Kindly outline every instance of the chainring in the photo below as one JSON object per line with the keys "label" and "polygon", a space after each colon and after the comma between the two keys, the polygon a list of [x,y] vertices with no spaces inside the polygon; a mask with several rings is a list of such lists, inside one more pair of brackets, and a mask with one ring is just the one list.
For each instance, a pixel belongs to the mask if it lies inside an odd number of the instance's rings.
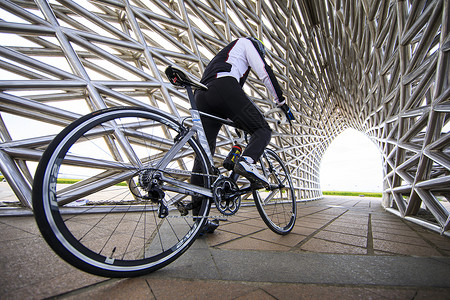
{"label": "chainring", "polygon": [[237,184],[231,179],[227,177],[222,177],[217,179],[213,186],[213,199],[216,207],[221,214],[228,216],[233,215],[237,212],[240,207],[241,203],[241,196],[236,194],[239,190]]}

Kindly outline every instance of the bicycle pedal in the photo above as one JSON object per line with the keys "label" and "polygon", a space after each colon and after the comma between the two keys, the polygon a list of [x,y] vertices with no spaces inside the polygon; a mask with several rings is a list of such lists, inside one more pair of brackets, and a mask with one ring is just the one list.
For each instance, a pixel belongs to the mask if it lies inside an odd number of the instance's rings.
{"label": "bicycle pedal", "polygon": [[160,203],[158,210],[158,217],[161,218],[166,218],[168,215],[169,211],[166,205],[162,203]]}
{"label": "bicycle pedal", "polygon": [[280,189],[281,186],[279,185],[274,184],[270,184],[267,188],[266,186],[266,189],[271,191],[275,190]]}
{"label": "bicycle pedal", "polygon": [[188,210],[189,210],[188,206],[183,204],[183,203],[180,202],[176,202],[175,205],[178,211],[180,212],[181,216],[184,216],[188,215]]}
{"label": "bicycle pedal", "polygon": [[262,189],[264,188],[268,190],[272,190],[272,185],[268,185],[260,181],[252,181],[251,180],[250,185],[253,190],[257,190]]}

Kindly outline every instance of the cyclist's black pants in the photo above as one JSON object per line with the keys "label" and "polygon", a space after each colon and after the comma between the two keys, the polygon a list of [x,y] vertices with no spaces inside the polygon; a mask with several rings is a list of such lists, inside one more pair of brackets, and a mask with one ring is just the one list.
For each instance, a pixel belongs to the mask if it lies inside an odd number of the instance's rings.
{"label": "cyclist's black pants", "polygon": [[[226,119],[230,119],[240,128],[251,134],[250,140],[242,155],[250,157],[257,162],[271,138],[271,130],[264,117],[255,105],[245,94],[237,80],[231,77],[225,77],[216,79],[208,84],[208,91],[196,90],[195,95],[196,103],[200,111]],[[201,118],[212,155],[216,147],[216,139],[223,124],[214,119],[206,117]],[[193,175],[190,182],[197,185],[203,186],[203,177]],[[201,172],[201,168],[197,159],[194,164],[193,172]]]}

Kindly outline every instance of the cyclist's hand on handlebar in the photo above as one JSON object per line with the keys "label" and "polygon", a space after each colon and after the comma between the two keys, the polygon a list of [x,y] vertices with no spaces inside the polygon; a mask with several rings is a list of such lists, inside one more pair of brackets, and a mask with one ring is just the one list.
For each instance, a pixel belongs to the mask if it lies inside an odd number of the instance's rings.
{"label": "cyclist's hand on handlebar", "polygon": [[281,110],[282,109],[290,123],[295,120],[295,118],[289,106],[285,103],[280,106]]}
{"label": "cyclist's hand on handlebar", "polygon": [[292,121],[296,120],[295,119],[294,115],[289,107],[286,103],[285,99],[283,98],[282,97],[282,102],[276,101],[275,100],[276,107],[269,110],[264,113],[265,117],[267,117],[272,114],[276,113],[276,115],[278,115],[280,119],[277,124],[285,124],[287,120],[292,127]]}

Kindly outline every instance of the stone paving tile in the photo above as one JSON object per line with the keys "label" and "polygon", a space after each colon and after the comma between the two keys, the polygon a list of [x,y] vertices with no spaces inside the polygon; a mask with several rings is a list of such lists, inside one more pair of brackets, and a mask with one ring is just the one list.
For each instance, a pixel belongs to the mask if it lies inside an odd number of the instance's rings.
{"label": "stone paving tile", "polygon": [[[84,273],[72,267],[57,257],[44,242],[32,217],[1,217],[0,222],[0,268],[2,272],[0,279],[0,299],[40,299],[66,293],[64,298],[75,299],[93,298],[98,299],[129,299],[131,294],[134,299],[203,299],[221,296],[221,299],[354,299],[450,299],[450,289],[412,289],[329,286],[296,284],[254,283],[191,280],[161,279],[148,276],[128,280],[114,281]],[[406,256],[422,256],[429,257],[450,256],[450,239],[403,220],[383,210],[378,199],[328,197],[323,200],[298,204],[298,218],[293,231],[288,236],[280,236],[270,231],[265,225],[254,207],[242,207],[238,214],[223,222],[215,233],[204,238],[209,246],[219,249],[274,251],[285,251],[367,255],[367,236],[372,236],[373,248],[369,255]],[[369,230],[369,214],[371,218],[371,235]]]}
{"label": "stone paving tile", "polygon": [[188,280],[166,279],[158,279],[148,276],[146,280],[156,299],[160,300],[169,299],[216,299],[220,297],[220,299],[233,299],[250,294],[259,289],[258,287],[237,282],[213,281]]}
{"label": "stone paving tile", "polygon": [[[299,204],[306,216],[298,215],[296,225],[290,234],[299,234],[301,238],[297,243],[291,242],[283,244],[299,250],[328,253],[368,254],[370,250],[366,249],[368,244],[369,212],[364,212],[362,208],[380,204],[378,200],[358,200],[352,201],[335,201],[336,205],[345,205],[351,207],[358,203],[357,211],[352,211],[352,207],[342,214],[342,209],[323,209],[327,205],[313,206],[307,206],[303,204]],[[377,255],[389,255],[393,254],[404,255],[415,255],[422,256],[428,253],[435,255],[448,255],[446,251],[450,252],[448,238],[443,236],[442,247],[449,247],[441,249],[430,241],[426,241],[403,221],[379,208],[379,214],[371,214],[371,241],[373,248],[370,253]],[[258,217],[257,219],[248,219],[238,223],[252,227],[233,225],[221,226],[221,230],[264,240],[264,241],[277,243],[277,237],[272,237],[270,232]],[[235,249],[241,242],[234,241],[232,245],[225,246],[227,240],[217,238],[218,243],[213,244],[229,249]],[[423,235],[430,233],[420,227],[418,229],[423,230]],[[368,205],[361,203],[365,201],[371,203]],[[259,248],[253,245],[249,249]],[[264,230],[258,231],[256,227]],[[432,232],[431,236],[437,237]],[[335,213],[340,212],[340,216]],[[228,240],[233,240],[234,236]],[[314,205],[320,202],[316,201]]]}
{"label": "stone paving tile", "polygon": [[339,219],[331,223],[330,225],[346,227],[356,229],[358,229],[363,231],[367,231],[368,229],[368,225],[366,222],[365,224],[363,223],[353,222],[345,220],[339,220]]}
{"label": "stone paving tile", "polygon": [[[316,219],[312,219],[308,217],[306,217],[299,220],[302,224],[302,226],[309,228],[318,229],[322,227],[328,223],[328,221],[319,221]],[[299,226],[299,224],[296,224],[296,226]]]}
{"label": "stone paving tile", "polygon": [[373,244],[374,250],[378,250],[402,255],[415,256],[443,256],[438,251],[430,246],[420,246],[396,242],[374,239]]}
{"label": "stone paving tile", "polygon": [[420,236],[440,249],[444,251],[450,251],[450,245],[449,238],[442,236],[437,235],[434,233],[426,232],[425,234],[421,233]]}
{"label": "stone paving tile", "polygon": [[314,214],[324,210],[324,208],[322,207],[305,207],[301,205],[303,204],[297,204],[297,216],[298,218]]}
{"label": "stone paving tile", "polygon": [[262,231],[255,233],[250,236],[253,238],[260,239],[265,241],[274,243],[279,244],[290,247],[293,247],[298,244],[303,240],[307,237],[306,236],[293,233],[291,233],[287,235],[282,236],[277,234],[268,229]]}
{"label": "stone paving tile", "polygon": [[340,215],[346,211],[346,209],[344,208],[337,208],[331,207],[327,209],[320,212],[320,215],[324,217],[328,217],[331,219]]}
{"label": "stone paving tile", "polygon": [[246,218],[260,218],[260,216],[256,208],[254,207],[245,207],[241,208],[236,216],[238,216],[240,215]]}
{"label": "stone paving tile", "polygon": [[250,217],[246,217],[244,214],[238,213],[240,214],[226,217],[227,221],[221,221],[224,222],[238,222],[246,220],[250,219],[248,218]]}
{"label": "stone paving tile", "polygon": [[265,290],[259,289],[247,294],[236,298],[236,300],[275,300],[278,298],[275,298],[267,293]]}
{"label": "stone paving tile", "polygon": [[373,234],[373,238],[379,240],[383,240],[387,241],[398,242],[411,245],[414,245],[426,247],[430,245],[428,243],[418,236],[406,236],[398,235],[390,233],[378,232],[374,231]]}
{"label": "stone paving tile", "polygon": [[367,224],[368,220],[368,213],[360,214],[362,213],[354,214],[350,213],[347,211],[346,213],[341,215],[337,220],[343,222],[355,224]]}
{"label": "stone paving tile", "polygon": [[368,223],[368,214],[360,215],[362,214],[354,215],[350,215],[347,213],[345,213],[335,220],[333,223],[337,224],[341,223],[343,224],[362,225],[367,225]]}
{"label": "stone paving tile", "polygon": [[259,219],[250,219],[239,222],[239,224],[243,224],[252,226],[261,228],[262,229],[267,228],[267,226],[261,218],[257,218]]}
{"label": "stone paving tile", "polygon": [[60,259],[47,245],[41,237],[36,236],[32,238],[21,239],[0,243],[0,268],[2,271],[2,276],[0,276],[0,295],[5,296],[5,299],[30,299],[43,298],[51,296],[61,292],[61,287],[63,287],[62,291],[68,291],[104,280],[104,278],[93,276],[76,269]]}
{"label": "stone paving tile", "polygon": [[4,224],[0,224],[0,232],[3,234],[0,234],[0,242],[4,242],[21,239],[32,238],[36,236],[35,234],[21,230],[21,229],[13,227],[9,225]]}
{"label": "stone paving tile", "polygon": [[323,215],[323,214],[319,212],[320,213],[311,214],[300,218],[300,219],[304,219],[309,220],[315,222],[328,222],[335,218],[335,216],[329,216]]}
{"label": "stone paving tile", "polygon": [[262,283],[249,283],[214,281],[171,279],[160,279],[147,276],[143,278],[128,279],[101,285],[96,289],[88,289],[67,296],[63,299],[129,299],[132,294],[134,299],[215,299],[219,298],[224,300],[233,299],[255,299],[260,300],[283,299],[380,299],[431,299],[435,300],[448,299],[449,289],[438,288],[432,289],[399,288],[332,286],[309,284],[284,284]]}
{"label": "stone paving tile", "polygon": [[417,237],[417,233],[409,228],[407,227],[402,227],[400,230],[399,227],[395,228],[391,228],[372,223],[372,231],[375,232],[391,234],[408,237],[412,237],[413,238]]}
{"label": "stone paving tile", "polygon": [[392,289],[356,287],[336,286],[308,285],[302,285],[292,284],[281,286],[271,285],[263,288],[269,293],[279,299],[349,299],[347,300],[356,299],[384,299],[382,300],[391,299],[414,299],[416,291],[412,289]]}
{"label": "stone paving tile", "polygon": [[366,247],[367,243],[367,241],[366,237],[364,237],[353,235],[338,233],[324,230],[313,236],[316,238],[334,242],[338,242],[347,244],[360,247]]}
{"label": "stone paving tile", "polygon": [[263,228],[239,223],[227,223],[229,224],[220,225],[220,229],[224,231],[241,234],[242,235],[247,235],[258,231],[263,230]]}
{"label": "stone paving tile", "polygon": [[326,228],[327,231],[337,232],[339,233],[348,234],[366,237],[367,235],[367,229],[356,228],[332,223],[328,226]]}
{"label": "stone paving tile", "polygon": [[342,243],[323,240],[322,239],[312,238],[300,247],[300,250],[312,252],[326,253],[347,254],[365,254],[368,252],[365,248],[344,244]]}
{"label": "stone paving tile", "polygon": [[1,217],[0,220],[0,224],[5,224],[3,225],[9,226],[9,230],[17,229],[23,231],[23,233],[27,233],[36,235],[40,235],[39,229],[38,229],[35,221],[33,217],[25,216],[21,217]]}
{"label": "stone paving tile", "polygon": [[308,227],[304,224],[304,221],[300,219],[301,220],[297,220],[295,225],[291,232],[291,233],[303,235],[308,236],[314,233],[317,229],[318,228],[314,228]]}
{"label": "stone paving tile", "polygon": [[213,247],[236,239],[242,237],[242,235],[221,230],[220,226],[214,233],[207,236],[207,242],[209,246]]}
{"label": "stone paving tile", "polygon": [[396,253],[392,253],[378,250],[374,250],[374,255],[392,256],[398,255]]}
{"label": "stone paving tile", "polygon": [[376,220],[372,218],[372,220],[371,221],[373,226],[382,229],[386,229],[400,231],[409,231],[411,230],[410,227],[409,227],[400,220],[394,221],[388,221]]}
{"label": "stone paving tile", "polygon": [[414,298],[412,299],[417,300],[428,300],[432,299],[435,300],[446,300],[450,299],[450,289],[441,289],[437,288],[435,289],[426,289],[418,290]]}
{"label": "stone paving tile", "polygon": [[152,300],[153,299],[157,299],[153,293],[152,290],[146,280],[142,278],[131,278],[133,279],[114,280],[110,280],[106,283],[91,287],[71,294],[65,295],[63,298],[67,300],[84,299],[106,299],[124,300],[131,299],[135,300],[146,299]]}
{"label": "stone paving tile", "polygon": [[290,247],[285,246],[250,237],[243,237],[218,246],[217,248],[221,249],[232,250],[249,250],[270,251],[289,251]]}
{"label": "stone paving tile", "polygon": [[326,224],[333,220],[337,217],[337,215],[329,216],[321,214],[316,214],[308,216],[307,216],[301,219],[304,220],[308,220],[309,222]]}

